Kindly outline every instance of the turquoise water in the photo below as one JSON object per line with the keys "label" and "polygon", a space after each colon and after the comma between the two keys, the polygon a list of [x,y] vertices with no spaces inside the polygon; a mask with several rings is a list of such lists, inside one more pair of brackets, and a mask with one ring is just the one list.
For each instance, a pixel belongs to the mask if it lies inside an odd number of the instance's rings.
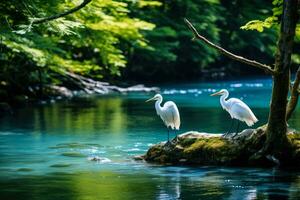
{"label": "turquoise water", "polygon": [[[300,174],[296,172],[282,171],[276,169],[207,167],[160,166],[131,160],[133,156],[143,154],[152,145],[166,139],[167,132],[161,121],[156,115],[153,103],[145,103],[146,99],[154,94],[129,94],[127,95],[115,95],[103,97],[91,97],[25,107],[17,110],[10,116],[1,116],[0,121],[0,200],[13,199],[85,199],[89,200],[96,199],[266,199],[300,199]],[[203,83],[172,85],[163,85],[161,92],[166,100],[172,100],[176,102],[180,111],[182,124],[180,132],[192,130],[217,133],[222,133],[228,129],[230,124],[229,115],[220,108],[219,99],[208,95],[222,88],[227,88],[232,96],[243,99],[255,113],[260,121],[255,126],[264,124],[267,118],[271,87],[271,79],[253,79],[252,80],[215,83]],[[298,109],[289,123],[290,127],[300,129]],[[100,161],[93,161],[89,159],[96,156],[100,157]]]}

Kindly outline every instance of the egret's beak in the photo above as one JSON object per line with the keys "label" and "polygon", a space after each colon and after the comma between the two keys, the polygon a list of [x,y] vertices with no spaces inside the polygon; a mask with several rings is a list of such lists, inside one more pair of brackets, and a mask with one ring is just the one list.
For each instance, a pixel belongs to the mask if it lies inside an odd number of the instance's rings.
{"label": "egret's beak", "polygon": [[214,93],[209,96],[215,96],[222,95],[224,93],[221,91]]}
{"label": "egret's beak", "polygon": [[155,97],[153,97],[149,99],[144,102],[147,102],[155,100]]}

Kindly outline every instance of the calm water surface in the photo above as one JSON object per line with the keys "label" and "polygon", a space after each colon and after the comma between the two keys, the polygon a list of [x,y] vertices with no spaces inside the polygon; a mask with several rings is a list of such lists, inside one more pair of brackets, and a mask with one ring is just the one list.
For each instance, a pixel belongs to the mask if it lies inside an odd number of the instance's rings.
{"label": "calm water surface", "polygon": [[[300,199],[300,174],[296,172],[282,171],[275,169],[207,167],[166,167],[133,161],[131,156],[144,154],[151,145],[166,139],[166,130],[161,121],[156,115],[153,103],[144,103],[153,94],[128,94],[130,95],[84,98],[23,108],[15,111],[12,116],[1,116],[0,121],[0,200],[13,199],[65,199],[87,200],[102,199],[231,199]],[[260,121],[256,126],[266,123],[271,87],[271,80],[267,79],[252,80],[215,83],[200,83],[163,86],[161,91],[166,100],[174,100],[179,108],[182,120],[181,132],[192,130],[217,133],[221,133],[227,130],[230,123],[229,115],[219,107],[219,98],[208,96],[217,89],[227,88],[232,96],[243,99],[252,109]],[[290,127],[300,129],[300,119],[298,109],[290,122]],[[95,156],[101,157],[101,161],[94,162],[88,159]]]}

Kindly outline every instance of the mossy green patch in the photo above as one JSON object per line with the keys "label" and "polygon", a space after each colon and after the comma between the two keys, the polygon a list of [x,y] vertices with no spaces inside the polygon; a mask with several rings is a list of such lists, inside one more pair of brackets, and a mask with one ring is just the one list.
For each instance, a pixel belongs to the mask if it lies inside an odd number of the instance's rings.
{"label": "mossy green patch", "polygon": [[190,146],[191,144],[196,143],[194,142],[198,139],[194,138],[186,138],[182,140],[181,139],[180,144],[183,148],[184,147]]}
{"label": "mossy green patch", "polygon": [[211,164],[228,163],[235,159],[239,154],[238,150],[239,148],[232,142],[226,139],[218,137],[211,137],[209,138],[202,138],[195,140],[196,141],[189,146],[187,146],[183,151],[183,156],[188,159],[189,162],[194,163],[207,163]]}
{"label": "mossy green patch", "polygon": [[288,138],[291,144],[293,155],[295,158],[296,159],[300,159],[300,134],[298,133],[294,133],[296,134],[288,134]]}
{"label": "mossy green patch", "polygon": [[210,138],[204,138],[198,139],[183,151],[186,153],[193,152],[193,151],[206,150],[221,150],[229,148],[231,148],[231,143],[230,143],[226,140],[222,138],[214,137]]}

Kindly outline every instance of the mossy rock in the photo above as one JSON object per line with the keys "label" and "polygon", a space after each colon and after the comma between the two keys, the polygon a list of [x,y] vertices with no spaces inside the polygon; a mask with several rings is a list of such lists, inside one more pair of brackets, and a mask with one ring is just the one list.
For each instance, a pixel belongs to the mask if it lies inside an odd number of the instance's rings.
{"label": "mossy rock", "polygon": [[183,154],[190,163],[203,163],[218,164],[230,162],[236,158],[239,154],[240,149],[238,145],[223,138],[219,137],[214,137],[216,138],[208,138],[198,139],[192,144],[183,150]]}
{"label": "mossy rock", "polygon": [[179,136],[178,138],[167,144],[163,143],[157,144],[150,148],[145,156],[145,160],[150,161],[161,163],[168,163],[177,164],[181,163],[196,164],[222,164],[229,163],[235,159],[239,154],[240,150],[239,146],[235,143],[223,138],[218,135],[203,133],[192,132],[188,132]]}
{"label": "mossy rock", "polygon": [[290,142],[292,145],[293,157],[294,157],[299,160],[300,160],[300,134],[298,133],[294,134],[289,134],[288,137],[290,141]]}
{"label": "mossy rock", "polygon": [[[249,159],[256,153],[262,149],[266,139],[265,132],[265,126],[257,129],[247,129],[243,131],[236,136],[230,135],[224,137],[219,134],[214,134],[194,132],[188,132],[180,135],[168,143],[162,142],[151,147],[143,157],[146,161],[164,164],[172,164],[176,165],[180,164],[195,165],[210,165],[251,166],[273,166],[275,163],[270,158],[270,156],[264,156],[257,160]],[[300,163],[300,134],[287,134],[292,144],[292,150],[289,154],[289,159],[296,163]]]}

